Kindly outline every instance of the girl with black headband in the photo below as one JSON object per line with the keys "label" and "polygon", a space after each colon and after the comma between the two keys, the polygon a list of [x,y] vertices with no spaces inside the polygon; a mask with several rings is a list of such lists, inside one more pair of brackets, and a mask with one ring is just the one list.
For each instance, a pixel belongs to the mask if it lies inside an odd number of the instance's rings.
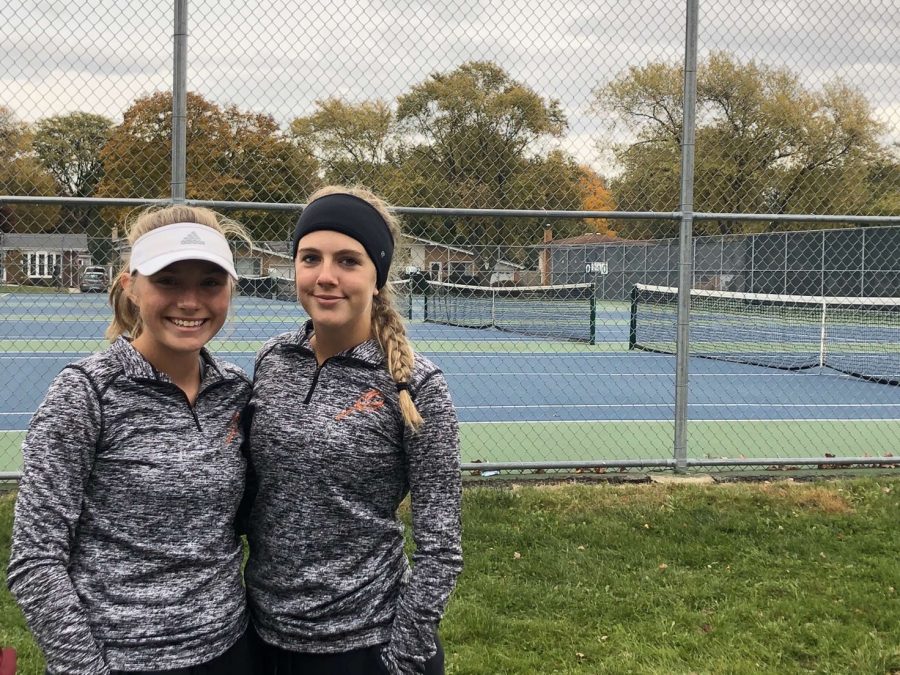
{"label": "girl with black headband", "polygon": [[[366,190],[330,187],[313,194],[297,223],[293,239],[297,294],[310,319],[301,329],[271,339],[257,355],[249,437],[250,456],[258,487],[250,518],[250,556],[245,574],[253,622],[267,656],[268,671],[280,675],[328,673],[345,675],[443,673],[443,653],[436,630],[461,567],[459,442],[457,421],[444,376],[434,364],[412,351],[400,316],[392,305],[388,274],[399,229],[395,218],[381,200]],[[406,495],[410,493],[415,549],[412,570],[404,552],[403,528],[395,513]]]}

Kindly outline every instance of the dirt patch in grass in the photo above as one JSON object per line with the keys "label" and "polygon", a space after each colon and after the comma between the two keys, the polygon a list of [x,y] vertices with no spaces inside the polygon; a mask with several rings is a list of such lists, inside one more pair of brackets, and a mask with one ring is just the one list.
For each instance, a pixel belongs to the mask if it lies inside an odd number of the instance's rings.
{"label": "dirt patch in grass", "polygon": [[854,513],[854,508],[845,495],[835,489],[830,489],[824,486],[799,485],[791,483],[774,484],[758,486],[759,490],[764,494],[786,505],[812,511],[835,515]]}

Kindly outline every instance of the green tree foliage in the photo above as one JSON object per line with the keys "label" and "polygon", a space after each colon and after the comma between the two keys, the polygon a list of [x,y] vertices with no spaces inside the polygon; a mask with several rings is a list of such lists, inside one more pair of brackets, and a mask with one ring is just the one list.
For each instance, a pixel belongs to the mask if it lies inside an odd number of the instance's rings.
{"label": "green tree foliage", "polygon": [[[69,114],[47,118],[37,122],[31,144],[39,161],[54,179],[57,195],[84,198],[93,197],[103,174],[103,169],[100,154],[114,123],[105,117],[85,112],[74,112]],[[59,229],[66,232],[85,232],[92,236],[100,234],[106,229],[101,221],[99,208],[91,206],[67,206],[62,208]]]}
{"label": "green tree foliage", "polygon": [[[53,179],[37,160],[31,146],[32,133],[28,126],[17,119],[13,110],[6,106],[0,105],[0,194],[23,196],[53,196],[55,192]],[[59,207],[45,207],[25,205],[7,205],[0,205],[0,232],[37,232],[50,231],[58,219]]]}
{"label": "green tree foliage", "polygon": [[[392,198],[410,205],[486,209],[578,209],[581,201],[577,167],[559,152],[543,154],[541,143],[562,135],[568,125],[558,101],[546,100],[529,87],[512,79],[501,67],[489,62],[468,62],[449,73],[436,73],[398,98],[396,117],[401,130],[405,133],[406,144],[399,162],[400,181]],[[535,219],[506,219],[483,217],[447,220],[423,217],[410,220],[416,232],[439,240],[481,245],[480,269],[488,273],[504,246],[539,242],[542,223]]]}
{"label": "green tree foliage", "polygon": [[[872,167],[884,157],[877,139],[882,130],[863,94],[839,81],[815,91],[803,85],[796,73],[751,62],[742,63],[726,53],[713,53],[699,65],[698,86],[694,208],[699,211],[797,213],[870,213],[873,209],[869,180]],[[635,134],[634,142],[614,146],[623,173],[611,184],[616,202],[622,210],[677,210],[679,205],[680,143],[683,120],[681,65],[655,63],[632,68],[596,92],[597,107],[611,112]],[[699,225],[698,231],[721,233],[742,231],[740,222],[724,221]],[[623,223],[620,231],[625,237],[648,234],[648,223]]]}
{"label": "green tree foliage", "polygon": [[327,183],[350,184],[361,184],[377,188],[385,181],[387,169],[393,164],[397,141],[394,126],[394,117],[389,105],[382,101],[366,101],[359,104],[351,104],[335,98],[317,102],[315,111],[311,115],[294,119],[290,126],[291,135],[302,151],[317,159],[324,172],[324,178]]}
{"label": "green tree foliage", "polygon": [[100,152],[107,139],[113,121],[102,116],[84,112],[75,112],[66,115],[51,117],[37,122],[32,144],[40,162],[53,177],[60,195],[70,197],[92,197],[102,175]]}
{"label": "green tree foliage", "polygon": [[[300,203],[318,181],[316,161],[288,138],[270,115],[242,111],[233,106],[223,108],[195,93],[187,93],[187,199]],[[171,195],[171,140],[172,98],[169,92],[159,92],[136,101],[124,114],[122,123],[114,128],[102,153],[106,173],[98,191],[102,196],[163,199]],[[289,214],[276,215],[259,211],[249,211],[236,214],[256,238],[288,238],[293,217]]]}

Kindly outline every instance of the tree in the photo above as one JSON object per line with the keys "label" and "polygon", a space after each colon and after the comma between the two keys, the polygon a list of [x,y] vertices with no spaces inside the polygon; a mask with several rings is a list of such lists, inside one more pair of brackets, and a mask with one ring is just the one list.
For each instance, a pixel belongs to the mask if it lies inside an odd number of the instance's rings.
{"label": "tree", "polygon": [[[188,199],[300,203],[317,183],[315,160],[295,145],[282,131],[270,115],[242,111],[234,106],[223,108],[190,91],[187,96],[187,176],[186,195]],[[159,92],[135,101],[123,116],[123,122],[113,130],[101,155],[106,171],[98,192],[105,196],[166,199],[171,195],[171,173],[172,95],[167,92]],[[286,239],[291,231],[293,216],[289,214],[275,215],[258,211],[235,213],[257,239]]]}
{"label": "tree", "polygon": [[325,182],[345,184],[363,184],[377,189],[383,178],[383,168],[388,165],[396,143],[393,114],[388,104],[382,101],[366,101],[353,105],[336,98],[316,102],[317,110],[311,115],[294,119],[290,126],[291,135],[303,151],[316,158],[325,172]]}
{"label": "tree", "polygon": [[[0,194],[23,196],[52,196],[54,192],[54,183],[52,178],[37,161],[31,146],[32,133],[28,126],[16,119],[14,111],[6,106],[0,105]],[[59,208],[55,207],[4,204],[0,208],[0,232],[40,232],[49,231],[57,221]]]}
{"label": "tree", "polygon": [[[694,208],[699,211],[800,213],[831,212],[858,212],[865,207],[864,185],[869,166],[882,154],[876,141],[881,129],[863,95],[840,81],[826,86],[820,91],[809,90],[791,71],[750,62],[742,63],[725,53],[713,53],[700,64],[698,78]],[[657,63],[632,68],[595,93],[598,107],[612,112],[634,133],[634,142],[615,146],[616,156],[623,170],[611,186],[620,209],[665,211],[678,209],[680,178],[680,143],[683,122],[680,65]],[[699,226],[698,232],[710,227],[721,234],[736,231],[741,225],[731,220]],[[629,230],[646,232],[646,223],[624,223]],[[668,226],[670,235],[678,226]]]}
{"label": "tree", "polygon": [[[57,194],[61,196],[85,198],[93,197],[103,173],[100,153],[108,137],[113,122],[102,116],[84,112],[75,112],[66,115],[50,117],[38,122],[35,128],[32,145],[39,162],[54,179]],[[103,228],[98,207],[88,206],[63,206],[60,228],[65,231],[76,231],[85,232],[92,236],[100,233]]]}
{"label": "tree", "polygon": [[40,162],[55,179],[59,195],[70,197],[92,197],[102,175],[102,164],[100,160],[100,152],[107,139],[113,121],[101,116],[83,112],[75,112],[67,115],[51,117],[37,122],[32,144]]}
{"label": "tree", "polygon": [[[399,159],[400,173],[408,179],[406,191],[412,205],[472,208],[526,208],[525,204],[535,204],[531,190],[538,186],[528,176],[538,174],[540,142],[562,135],[567,123],[558,101],[545,100],[529,87],[510,78],[504,70],[491,62],[468,62],[449,73],[436,73],[398,98],[396,117],[401,130],[406,134],[407,145]],[[536,241],[521,223],[505,219],[480,217],[456,221],[454,228],[459,243],[481,245],[485,251],[481,266],[485,270],[492,268],[500,246],[521,243],[532,244]],[[571,184],[541,184],[543,199],[536,208],[554,208],[554,204],[568,203]],[[431,219],[413,219],[419,228],[439,230],[449,224]],[[542,224],[531,218],[538,231]],[[556,186],[554,194],[546,194]]]}
{"label": "tree", "polygon": [[[589,167],[583,165],[579,167],[580,172],[579,185],[582,197],[581,209],[595,211],[612,211],[616,208],[614,200],[604,178]],[[603,218],[586,219],[586,223],[592,232],[615,236],[615,232],[611,227],[610,220]]]}

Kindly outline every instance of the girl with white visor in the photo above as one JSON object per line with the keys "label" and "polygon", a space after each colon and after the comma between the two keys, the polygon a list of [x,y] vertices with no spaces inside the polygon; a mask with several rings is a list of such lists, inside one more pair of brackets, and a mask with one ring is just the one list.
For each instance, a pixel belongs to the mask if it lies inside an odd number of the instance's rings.
{"label": "girl with white visor", "polygon": [[112,343],[106,350],[66,366],[54,380],[30,424],[24,445],[24,471],[17,499],[8,583],[45,657],[48,674],[171,673],[181,675],[245,675],[254,671],[246,634],[248,617],[241,575],[242,549],[234,524],[243,491],[246,463],[242,454],[241,413],[250,396],[251,382],[238,367],[214,358],[205,347],[225,323],[236,274],[226,233],[246,237],[241,227],[205,209],[178,205],[142,213],[133,223],[129,236],[131,256],[109,293],[114,315],[106,334]]}

